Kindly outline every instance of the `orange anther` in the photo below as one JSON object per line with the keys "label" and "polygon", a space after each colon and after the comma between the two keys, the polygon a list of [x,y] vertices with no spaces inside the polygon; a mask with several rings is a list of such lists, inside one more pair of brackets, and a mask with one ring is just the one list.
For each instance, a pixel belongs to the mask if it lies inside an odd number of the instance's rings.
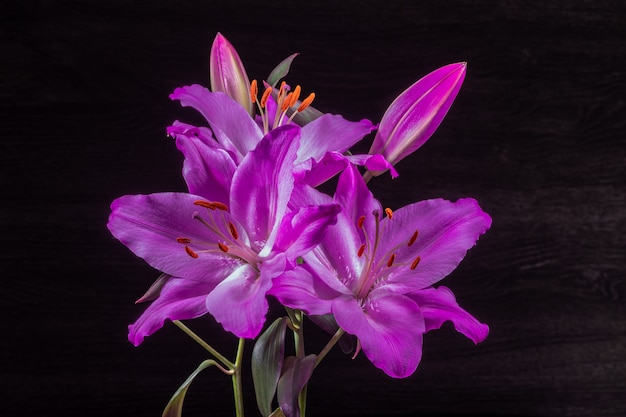
{"label": "orange anther", "polygon": [[234,239],[238,239],[238,233],[233,223],[232,222],[228,222],[228,224],[230,232]]}
{"label": "orange anther", "polygon": [[393,211],[389,208],[385,208],[385,212],[388,218],[389,219],[391,220],[393,216]]}
{"label": "orange anther", "polygon": [[228,211],[228,207],[226,204],[219,202],[213,202],[212,204],[214,208],[220,210],[224,211]]}
{"label": "orange anther", "polygon": [[293,106],[298,100],[299,97],[301,92],[301,88],[300,85],[296,85],[292,93],[292,97],[290,101],[289,107]]}
{"label": "orange anther", "polygon": [[191,240],[189,238],[179,237],[175,239],[177,242],[183,244],[187,244],[191,243]]}
{"label": "orange anther", "polygon": [[255,103],[257,98],[258,92],[257,80],[255,79],[253,79],[250,86],[250,98],[252,103]]}
{"label": "orange anther", "polygon": [[197,258],[200,256],[188,246],[185,246],[185,250],[188,255],[193,258]]}
{"label": "orange anther", "polygon": [[310,106],[310,105],[313,101],[315,97],[315,93],[311,93],[306,99],[302,101],[302,102],[298,108],[297,111],[300,112],[304,111],[306,108]]}
{"label": "orange anther", "polygon": [[387,266],[390,267],[392,266],[395,259],[395,254],[392,254],[389,259],[387,263]]}
{"label": "orange anther", "polygon": [[220,242],[218,244],[219,249],[224,252],[225,252],[225,253],[229,251],[229,250],[228,246]]}
{"label": "orange anther", "polygon": [[418,231],[416,230],[409,240],[407,246],[409,246],[409,247],[414,244],[418,236]]}
{"label": "orange anther", "polygon": [[366,248],[366,245],[364,244],[362,244],[359,249],[357,253],[358,257],[361,257],[363,254]]}
{"label": "orange anther", "polygon": [[417,267],[421,260],[420,256],[417,256],[411,265],[410,269],[413,270]]}
{"label": "orange anther", "polygon": [[260,104],[261,108],[265,108],[267,101],[272,91],[272,87],[267,87],[264,92],[261,99]]}
{"label": "orange anther", "polygon": [[281,110],[284,112],[288,110],[291,106],[292,105],[293,93],[289,92],[286,97],[283,101],[281,106]]}
{"label": "orange anther", "polygon": [[208,209],[215,210],[216,207],[215,207],[214,203],[208,201],[202,200],[197,200],[192,204],[207,208]]}

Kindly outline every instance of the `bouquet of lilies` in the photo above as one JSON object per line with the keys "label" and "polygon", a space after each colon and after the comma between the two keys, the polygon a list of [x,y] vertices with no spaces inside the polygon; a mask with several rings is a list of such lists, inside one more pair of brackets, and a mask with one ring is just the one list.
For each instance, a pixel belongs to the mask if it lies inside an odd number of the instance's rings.
{"label": "bouquet of lilies", "polygon": [[[243,416],[242,382],[243,352],[247,340],[254,340],[251,368],[258,408],[262,416],[305,416],[307,384],[313,372],[335,344],[355,358],[361,351],[374,365],[393,378],[404,378],[414,373],[420,361],[423,334],[450,320],[456,329],[476,343],[485,339],[489,328],[459,306],[450,288],[434,285],[452,272],[481,235],[490,227],[491,220],[474,199],[420,201],[395,210],[384,208],[367,187],[368,181],[387,172],[397,177],[394,165],[424,144],[438,127],[457,94],[465,77],[466,63],[456,63],[439,68],[410,86],[392,102],[377,126],[368,120],[353,122],[333,114],[324,114],[311,106],[315,94],[303,95],[300,84],[292,88],[283,81],[297,53],[283,60],[262,83],[250,80],[235,48],[219,33],[214,40],[210,56],[210,90],[197,84],[178,88],[169,97],[202,113],[208,126],[195,126],[176,121],[166,130],[184,156],[183,175],[189,191],[123,196],[112,202],[108,227],[112,234],[135,254],[162,273],[139,301],[152,302],[129,328],[129,340],[136,346],[170,320],[205,348],[212,358],[204,361],[177,390],[164,410],[163,416],[180,416],[185,394],[197,373],[212,366],[232,378],[236,416]],[[208,314],[239,339],[236,357],[228,359],[181,322]],[[329,341],[320,352],[305,352],[303,317],[329,333]],[[274,297],[284,308],[284,316],[267,325],[268,297]],[[354,155],[348,149],[376,130],[368,155]],[[338,175],[334,195],[324,193],[317,187]],[[285,356],[286,336],[293,333],[293,355]]]}

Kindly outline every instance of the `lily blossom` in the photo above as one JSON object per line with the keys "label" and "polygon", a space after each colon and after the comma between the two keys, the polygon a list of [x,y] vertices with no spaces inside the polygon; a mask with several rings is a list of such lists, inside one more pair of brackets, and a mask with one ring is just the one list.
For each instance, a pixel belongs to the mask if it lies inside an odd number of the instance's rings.
{"label": "lily blossom", "polygon": [[[112,204],[108,227],[112,234],[138,256],[155,268],[171,277],[162,285],[158,297],[129,329],[129,339],[135,345],[163,326],[164,320],[180,320],[193,318],[209,313],[226,329],[239,337],[254,338],[262,328],[268,308],[266,294],[272,284],[272,279],[295,265],[296,258],[319,243],[327,226],[335,222],[339,207],[333,203],[288,209],[287,205],[295,185],[292,170],[299,145],[300,127],[286,126],[274,130],[267,135],[249,152],[232,172],[232,179],[216,186],[217,192],[213,193],[209,182],[203,176],[194,190],[204,194],[182,193],[160,193],[148,195],[129,195],[116,199]],[[216,201],[210,199],[215,195],[223,196],[228,183],[228,200]],[[201,157],[185,160],[191,164],[207,162]],[[189,180],[202,168],[189,170]],[[191,147],[186,150],[191,155],[195,148]]]}
{"label": "lily blossom", "polygon": [[335,226],[329,227],[320,245],[303,257],[304,263],[293,270],[287,271],[275,279],[271,292],[286,306],[301,309],[311,315],[333,314],[337,324],[349,334],[356,336],[363,351],[373,364],[392,377],[402,378],[411,375],[420,363],[423,334],[449,320],[454,324],[456,329],[478,344],[488,335],[488,328],[458,306],[451,292],[444,287],[435,288],[431,287],[453,271],[480,236],[490,227],[491,219],[473,199],[462,199],[455,202],[437,199],[418,202],[396,210],[384,209],[374,198],[356,168],[350,165],[340,176],[334,199],[322,194],[310,192],[294,194],[292,199],[296,205],[305,201],[315,204],[327,204],[333,200],[342,207]]}
{"label": "lily blossom", "polygon": [[[259,124],[229,96],[219,92],[215,93],[199,85],[193,85],[178,88],[170,95],[171,99],[180,101],[181,105],[194,108],[203,115],[210,127],[197,127],[176,121],[168,130],[168,134],[176,139],[178,147],[185,147],[184,142],[202,143],[204,148],[210,148],[213,155],[221,151],[220,164],[227,165],[222,156],[229,156],[235,166],[241,162],[247,153],[254,149],[264,135],[281,126],[296,126],[286,115],[290,102],[296,102],[297,97],[285,92],[276,101],[269,95],[259,101],[256,95],[252,95],[259,103],[263,121]],[[300,143],[294,168],[294,175],[300,180],[306,179],[310,171],[317,171],[310,176],[315,183],[307,182],[312,185],[318,185],[338,173],[350,162],[360,163],[372,169],[392,168],[380,155],[365,155],[359,159],[343,155],[348,149],[377,127],[367,119],[356,122],[349,121],[338,115],[324,114],[301,128]]]}
{"label": "lily blossom", "polygon": [[[388,162],[394,165],[419,148],[428,140],[439,126],[450,108],[460,89],[466,74],[466,62],[461,62],[444,66],[430,73],[419,80],[399,95],[386,110],[380,123],[379,128],[368,154],[382,154]],[[372,175],[377,176],[385,171],[370,171]]]}
{"label": "lily blossom", "polygon": [[248,91],[250,83],[246,70],[237,52],[233,46],[221,33],[217,33],[211,48],[210,57],[210,76],[211,90],[214,92],[221,92],[225,93],[242,106],[243,106],[250,116],[254,116],[254,108],[249,99]]}

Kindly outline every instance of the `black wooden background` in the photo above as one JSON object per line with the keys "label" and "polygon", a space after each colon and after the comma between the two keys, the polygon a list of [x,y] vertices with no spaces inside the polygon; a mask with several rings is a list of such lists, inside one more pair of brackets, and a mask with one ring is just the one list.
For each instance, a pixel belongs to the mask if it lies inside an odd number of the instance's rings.
{"label": "black wooden background", "polygon": [[[626,237],[625,137],[626,117],[626,8],[620,0],[530,1],[251,1],[43,1],[15,2],[0,7],[0,142],[1,228],[0,415],[15,416],[158,416],[174,390],[206,356],[201,348],[170,324],[136,348],[126,341],[126,327],[145,307],[132,304],[158,274],[111,237],[105,227],[111,200],[120,195],[185,189],[180,174],[181,158],[164,128],[175,119],[200,123],[196,114],[167,99],[175,87],[193,83],[208,84],[208,54],[214,34],[220,30],[237,48],[252,78],[263,78],[277,62],[294,52],[300,52],[288,80],[317,93],[316,107],[355,120],[366,117],[377,122],[392,99],[415,80],[441,65],[460,61],[469,62],[465,84],[444,123],[428,144],[397,166],[400,179],[379,178],[370,185],[386,206],[398,207],[423,198],[474,196],[493,217],[493,226],[454,273],[443,281],[469,311],[491,326],[491,336],[477,347],[448,326],[426,336],[422,363],[415,375],[403,380],[390,379],[361,356],[354,360],[334,351],[314,374],[309,393],[309,415],[532,416],[626,416]],[[233,415],[229,379],[210,369],[199,377],[189,391],[185,416]],[[232,357],[236,342],[206,317],[189,324]],[[309,326],[310,352],[321,348],[327,336]],[[247,378],[247,415],[257,415]]]}

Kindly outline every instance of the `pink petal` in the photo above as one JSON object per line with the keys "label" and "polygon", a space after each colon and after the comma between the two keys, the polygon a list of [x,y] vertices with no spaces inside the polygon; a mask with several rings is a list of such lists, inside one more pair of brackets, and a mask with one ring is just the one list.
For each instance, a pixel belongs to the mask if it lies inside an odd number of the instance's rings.
{"label": "pink petal", "polygon": [[[220,147],[214,139],[205,137],[207,133],[198,128],[176,122],[167,132],[175,138],[177,147],[185,157],[183,168],[183,176],[187,184],[190,193],[200,195],[212,201],[217,201],[227,203],[229,199],[231,181],[236,167],[235,162],[229,153]],[[213,141],[213,146],[209,145]]]}
{"label": "pink petal", "polygon": [[[491,226],[491,218],[482,210],[474,199],[468,198],[452,202],[440,199],[421,201],[402,208],[395,211],[391,220],[385,218],[381,226],[383,232],[378,256],[389,256],[393,251],[396,264],[402,264],[389,273],[384,287],[400,293],[426,288],[444,278],[456,268],[470,248],[474,246],[478,238]],[[414,243],[409,248],[408,243],[415,231],[419,234]],[[420,259],[415,268],[411,270],[410,266],[419,255]]]}
{"label": "pink petal", "polygon": [[200,208],[193,203],[204,198],[192,194],[176,193],[159,193],[148,195],[127,195],[114,200],[111,206],[112,211],[107,226],[113,235],[136,255],[142,258],[155,269],[173,276],[207,282],[218,282],[234,270],[239,263],[217,252],[203,252],[196,258],[191,257],[185,250],[185,245],[178,242],[176,238],[186,238],[196,242],[218,242],[216,236],[205,226],[193,218],[194,213]]}
{"label": "pink petal", "polygon": [[422,290],[413,292],[406,295],[417,303],[424,316],[427,331],[438,329],[447,321],[451,321],[454,325],[455,329],[476,343],[482,342],[487,336],[489,332],[489,327],[479,321],[458,305],[452,291],[443,286],[436,288],[429,288]]}
{"label": "pink petal", "polygon": [[402,295],[389,293],[374,295],[366,300],[363,308],[356,299],[344,297],[335,299],[332,307],[333,313],[339,326],[349,333],[358,337],[363,351],[371,362],[390,376],[397,378],[403,378],[412,374],[416,369],[421,359],[422,349],[422,336],[425,330],[423,317],[417,305],[410,299]]}
{"label": "pink petal", "polygon": [[136,346],[140,345],[145,337],[149,336],[162,327],[166,319],[173,320],[184,320],[199,317],[207,313],[206,304],[206,296],[215,287],[214,283],[201,282],[178,278],[171,278],[161,287],[160,295],[144,312],[135,323],[129,326],[129,340]]}
{"label": "pink petal", "polygon": [[210,125],[218,142],[227,150],[237,154],[239,159],[254,148],[263,136],[260,129],[244,108],[224,93],[218,92],[212,93],[207,89],[199,85],[192,85],[175,89],[170,98],[174,100],[179,100],[183,106],[189,106],[197,110],[203,115]]}
{"label": "pink petal", "polygon": [[[253,242],[253,246],[259,249],[265,246],[266,250],[259,256],[267,256],[271,250],[277,229],[278,224],[285,213],[294,183],[292,171],[299,142],[300,127],[292,126],[284,126],[273,130],[265,136],[254,150],[248,153],[236,171],[232,182],[230,203],[231,213],[245,225]],[[273,230],[274,234],[270,236]]]}
{"label": "pink petal", "polygon": [[206,308],[209,312],[226,330],[241,338],[255,338],[262,329],[269,306],[265,296],[271,285],[271,275],[260,273],[256,268],[249,264],[244,264],[239,267],[216,287],[206,298]]}
{"label": "pink petal", "polygon": [[346,121],[341,115],[324,114],[324,115],[305,125],[302,129],[302,134],[301,143],[296,164],[312,159],[318,161],[329,151],[335,151],[341,153],[346,151],[370,132],[375,129],[375,125],[371,121],[364,119],[359,122]]}

